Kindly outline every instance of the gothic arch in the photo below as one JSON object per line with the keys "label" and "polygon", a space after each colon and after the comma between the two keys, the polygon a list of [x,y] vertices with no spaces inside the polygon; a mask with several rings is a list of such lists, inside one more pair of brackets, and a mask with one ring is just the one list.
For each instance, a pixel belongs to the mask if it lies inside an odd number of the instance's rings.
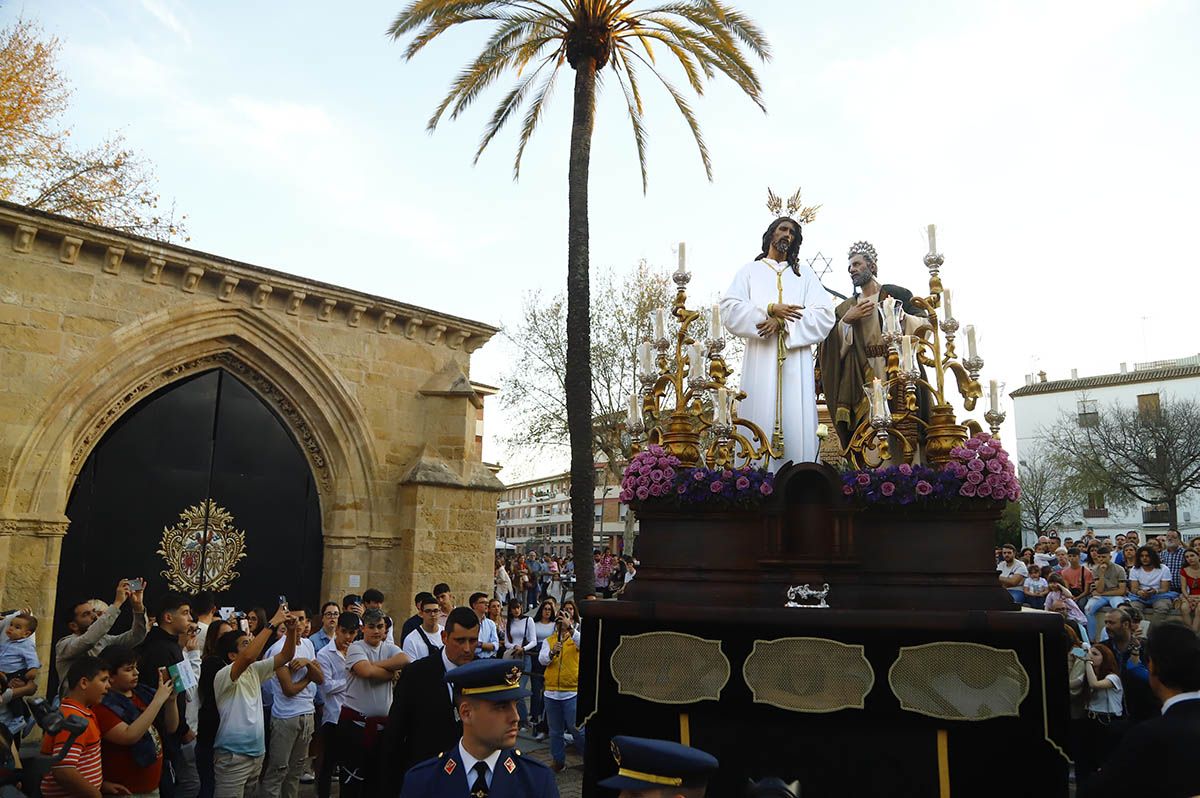
{"label": "gothic arch", "polygon": [[90,357],[75,367],[19,449],[5,494],[4,515],[64,521],[66,503],[77,473],[106,430],[137,402],[167,384],[196,373],[218,367],[229,369],[281,415],[310,462],[320,498],[325,536],[366,536],[378,527],[374,484],[377,459],[362,409],[324,358],[293,332],[277,325],[265,312],[215,303],[163,310],[122,327],[100,343]]}

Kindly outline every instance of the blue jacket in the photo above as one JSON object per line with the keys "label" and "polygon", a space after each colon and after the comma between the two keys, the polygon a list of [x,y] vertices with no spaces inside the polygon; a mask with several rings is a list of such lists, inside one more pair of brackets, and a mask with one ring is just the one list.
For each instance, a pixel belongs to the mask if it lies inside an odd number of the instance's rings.
{"label": "blue jacket", "polygon": [[[553,772],[547,766],[533,759],[522,756],[516,748],[500,752],[492,778],[488,798],[560,798]],[[437,757],[426,760],[412,767],[405,776],[400,798],[469,798],[468,774],[459,758],[459,747],[457,743],[450,750]]]}

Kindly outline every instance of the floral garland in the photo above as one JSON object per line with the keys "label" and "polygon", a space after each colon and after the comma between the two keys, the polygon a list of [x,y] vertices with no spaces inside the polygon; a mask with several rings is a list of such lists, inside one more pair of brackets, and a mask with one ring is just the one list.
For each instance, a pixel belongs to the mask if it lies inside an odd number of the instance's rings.
{"label": "floral garland", "polygon": [[951,451],[949,462],[939,469],[928,466],[903,464],[845,471],[842,477],[844,497],[868,505],[956,504],[961,503],[1018,501],[1021,493],[1014,465],[998,440],[987,433],[979,433]]}
{"label": "floral garland", "polygon": [[710,469],[703,467],[682,467],[679,459],[658,445],[652,445],[632,458],[625,471],[621,484],[620,500],[626,504],[637,505],[652,502],[693,506],[700,505],[723,507],[753,507],[774,493],[774,475],[763,469],[750,468],[728,469]]}

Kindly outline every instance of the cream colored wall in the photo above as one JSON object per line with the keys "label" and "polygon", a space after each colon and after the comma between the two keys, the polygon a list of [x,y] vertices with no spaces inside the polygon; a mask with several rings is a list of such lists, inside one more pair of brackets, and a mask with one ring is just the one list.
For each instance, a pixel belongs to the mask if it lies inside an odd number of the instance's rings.
{"label": "cream colored wall", "polygon": [[[496,493],[502,486],[481,462],[475,432],[482,399],[469,385],[470,355],[496,332],[487,325],[179,248],[169,247],[0,203],[0,552],[0,605],[31,606],[43,619],[53,616],[61,542],[69,524],[64,512],[76,472],[105,431],[142,397],[175,380],[217,366],[232,370],[285,418],[308,458],[320,493],[325,539],[323,593],[331,597],[369,586],[383,589],[397,615],[405,614],[414,592],[445,579],[462,595],[491,586]],[[48,634],[39,642],[46,658],[50,642]]]}

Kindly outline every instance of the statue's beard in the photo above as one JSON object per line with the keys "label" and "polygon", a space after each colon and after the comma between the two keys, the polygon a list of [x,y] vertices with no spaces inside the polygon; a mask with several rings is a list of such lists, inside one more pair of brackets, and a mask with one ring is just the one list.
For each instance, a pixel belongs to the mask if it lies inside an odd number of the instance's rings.
{"label": "statue's beard", "polygon": [[774,243],[774,249],[782,255],[785,260],[792,243],[790,238],[785,237],[778,240]]}
{"label": "statue's beard", "polygon": [[865,270],[851,275],[852,282],[854,286],[860,288],[869,283],[873,279],[874,275],[870,270]]}

